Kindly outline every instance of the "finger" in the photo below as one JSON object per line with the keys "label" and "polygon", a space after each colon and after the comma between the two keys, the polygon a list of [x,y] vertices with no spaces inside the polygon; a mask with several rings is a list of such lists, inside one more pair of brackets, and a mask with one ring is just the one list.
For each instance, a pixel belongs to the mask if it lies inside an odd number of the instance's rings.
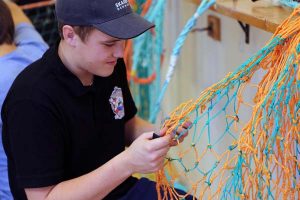
{"label": "finger", "polygon": [[176,132],[177,133],[173,133],[173,139],[178,139],[183,137],[183,139],[186,135],[187,137],[188,131],[188,130],[184,128],[180,127],[179,127]]}
{"label": "finger", "polygon": [[164,136],[166,133],[168,129],[169,128],[165,127],[163,128],[157,133],[155,134],[158,134],[160,136]]}
{"label": "finger", "polygon": [[172,140],[170,144],[172,146],[176,146],[183,141],[177,140]]}
{"label": "finger", "polygon": [[181,126],[186,129],[187,129],[191,128],[192,124],[192,122],[188,120],[189,121],[185,121]]}
{"label": "finger", "polygon": [[158,150],[169,146],[171,140],[171,136],[170,135],[166,135],[155,139],[153,139],[150,141],[149,142],[151,143],[153,151],[154,150]]}
{"label": "finger", "polygon": [[183,142],[188,133],[187,131],[186,133],[182,135],[179,137],[179,134],[177,137],[177,135],[173,137],[172,136],[172,140],[170,144],[172,146],[177,146],[178,144]]}
{"label": "finger", "polygon": [[153,133],[155,132],[147,132],[143,133],[140,137],[141,137],[145,139],[152,139],[153,137]]}
{"label": "finger", "polygon": [[178,139],[182,139],[185,138],[188,134],[189,133],[187,129],[183,129],[180,134],[180,138]]}

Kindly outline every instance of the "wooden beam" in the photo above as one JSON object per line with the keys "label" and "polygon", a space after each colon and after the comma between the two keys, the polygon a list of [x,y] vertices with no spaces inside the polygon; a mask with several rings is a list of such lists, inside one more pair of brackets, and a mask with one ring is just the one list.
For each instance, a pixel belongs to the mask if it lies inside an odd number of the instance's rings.
{"label": "wooden beam", "polygon": [[[287,9],[280,6],[264,5],[260,3],[254,3],[249,0],[221,0],[217,1],[216,5],[211,7],[211,10],[226,16],[230,17],[248,24],[259,28],[269,32],[275,32],[276,28],[292,13],[292,9]],[[201,0],[188,0],[198,4],[199,4]]]}
{"label": "wooden beam", "polygon": [[42,1],[34,3],[31,3],[20,6],[23,10],[26,10],[36,8],[48,6],[53,5],[55,4],[55,0],[50,0],[46,1]]}

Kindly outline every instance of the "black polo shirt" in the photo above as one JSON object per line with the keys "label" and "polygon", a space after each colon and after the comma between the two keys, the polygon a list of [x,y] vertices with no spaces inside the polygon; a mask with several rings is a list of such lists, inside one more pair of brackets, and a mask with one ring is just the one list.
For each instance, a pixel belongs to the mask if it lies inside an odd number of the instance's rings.
{"label": "black polo shirt", "polygon": [[[129,90],[126,75],[126,68],[123,60],[119,59],[112,75],[108,77],[101,77],[95,76],[93,85],[88,87],[82,85],[79,79],[64,66],[58,55],[57,46],[48,50],[42,58],[29,66],[19,75],[13,84],[3,105],[2,113],[3,125],[3,143],[8,159],[9,180],[13,195],[17,200],[26,198],[23,188],[33,188],[49,186],[86,174],[102,165],[124,150],[125,146],[124,135],[125,122],[132,118],[136,114],[137,110]],[[106,199],[117,199],[128,191],[137,180],[131,177],[112,192]]]}

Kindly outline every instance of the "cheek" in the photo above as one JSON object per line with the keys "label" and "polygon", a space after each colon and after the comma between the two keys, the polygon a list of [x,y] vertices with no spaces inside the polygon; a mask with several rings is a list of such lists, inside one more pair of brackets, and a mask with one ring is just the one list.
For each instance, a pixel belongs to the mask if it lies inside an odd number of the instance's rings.
{"label": "cheek", "polygon": [[97,47],[96,49],[96,47],[94,48],[88,49],[89,58],[95,61],[102,62],[104,62],[106,59],[107,58],[109,57],[109,52],[101,48]]}
{"label": "cheek", "polygon": [[98,67],[105,65],[106,60],[104,56],[103,58],[103,55],[96,52],[91,52],[90,54],[89,52],[86,58],[86,62],[87,68],[92,69],[90,70],[95,70],[100,68]]}
{"label": "cheek", "polygon": [[96,62],[100,62],[105,59],[104,58],[103,52],[102,54],[99,50],[98,52],[97,49],[94,49],[90,48],[92,49],[87,49],[84,53],[86,60],[91,63]]}
{"label": "cheek", "polygon": [[105,49],[101,48],[101,46],[93,45],[89,45],[87,46],[83,46],[85,47],[80,49],[82,50],[78,52],[78,59],[81,59],[81,62],[84,62],[87,68],[93,69],[105,64],[110,56],[109,55],[110,52]]}

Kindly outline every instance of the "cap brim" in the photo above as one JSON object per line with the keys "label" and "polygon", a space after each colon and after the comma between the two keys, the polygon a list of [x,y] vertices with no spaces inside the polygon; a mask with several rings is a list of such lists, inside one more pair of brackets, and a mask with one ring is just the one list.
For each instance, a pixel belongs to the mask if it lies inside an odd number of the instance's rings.
{"label": "cap brim", "polygon": [[146,20],[142,17],[135,13],[130,13],[123,16],[109,21],[104,23],[98,24],[96,24],[92,25],[101,31],[113,37],[120,39],[130,39],[136,37],[140,35],[151,28],[155,26],[155,25]]}

